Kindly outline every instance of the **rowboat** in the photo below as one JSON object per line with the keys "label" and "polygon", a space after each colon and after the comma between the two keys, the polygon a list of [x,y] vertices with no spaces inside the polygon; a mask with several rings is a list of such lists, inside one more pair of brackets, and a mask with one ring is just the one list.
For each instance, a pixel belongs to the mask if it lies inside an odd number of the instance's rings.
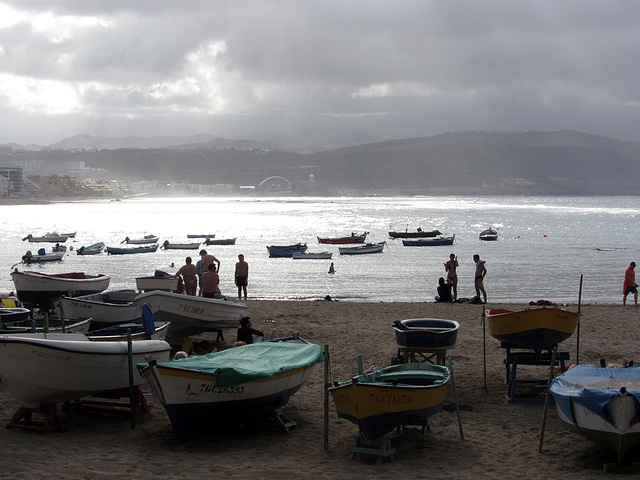
{"label": "rowboat", "polygon": [[107,246],[107,253],[114,255],[132,254],[143,253],[151,253],[156,252],[159,246],[156,244],[148,246],[128,247],[113,247]]}
{"label": "rowboat", "polygon": [[363,438],[370,441],[381,437],[398,426],[433,416],[441,410],[450,377],[449,370],[443,366],[424,363],[412,363],[395,365],[367,373],[360,373],[349,380],[328,388],[334,402],[338,417],[343,418],[357,425]]}
{"label": "rowboat", "polygon": [[498,239],[498,231],[492,228],[488,228],[490,229],[483,230],[479,235],[479,239],[485,241],[494,241]]}
{"label": "rowboat", "polygon": [[92,255],[99,254],[103,252],[105,248],[105,242],[99,242],[88,246],[81,246],[77,251],[77,255]]}
{"label": "rowboat", "polygon": [[275,245],[268,246],[266,247],[269,253],[269,257],[292,257],[294,253],[301,253],[305,252],[308,248],[306,244],[302,243],[298,243],[296,244],[279,246]]}
{"label": "rowboat", "polygon": [[108,288],[111,277],[107,275],[88,275],[82,272],[78,272],[55,274],[47,274],[30,271],[20,271],[16,269],[11,274],[18,298],[23,304],[35,306],[46,305],[55,299],[65,295],[72,297],[102,292]]}
{"label": "rowboat", "polygon": [[143,291],[145,292],[154,290],[173,291],[177,291],[180,278],[172,275],[155,275],[153,276],[137,277],[135,280],[138,291]]}
{"label": "rowboat", "polygon": [[184,337],[200,334],[204,332],[215,331],[225,328],[237,328],[241,318],[246,316],[247,307],[246,303],[238,303],[220,299],[201,297],[156,290],[136,296],[134,303],[140,307],[145,303],[149,305],[156,320],[170,322],[169,336]]}
{"label": "rowboat", "polygon": [[369,232],[364,232],[361,234],[351,233],[350,235],[341,237],[331,237],[325,238],[317,237],[318,243],[325,244],[345,244],[360,243],[364,243]]}
{"label": "rowboat", "polygon": [[236,242],[236,238],[218,239],[208,238],[203,242],[207,245],[235,245]]}
{"label": "rowboat", "polygon": [[177,250],[194,250],[199,248],[202,242],[180,243],[170,243],[167,239],[166,241],[162,244],[162,248],[166,250],[172,249]]}
{"label": "rowboat", "polygon": [[39,332],[48,333],[85,333],[89,331],[91,326],[91,318],[75,319],[66,318],[63,320],[53,317],[48,318],[28,319],[20,321],[3,322],[0,326],[0,335],[5,335],[10,334],[17,335],[21,335],[25,333]]}
{"label": "rowboat", "polygon": [[60,243],[64,243],[69,238],[75,236],[75,232],[71,233],[63,234],[59,234],[55,232],[50,232],[52,233],[47,233],[41,236],[35,237],[31,234],[29,234],[21,240],[27,240],[30,242],[39,242]]}
{"label": "rowboat", "polygon": [[13,307],[11,308],[0,308],[0,323],[21,321],[26,320],[31,316],[31,312],[29,309],[20,307]]}
{"label": "rowboat", "polygon": [[293,254],[292,257],[294,259],[332,259],[332,252],[324,252],[298,252]]}
{"label": "rowboat", "polygon": [[139,322],[141,317],[141,306],[132,303],[138,293],[134,290],[118,290],[75,297],[71,297],[63,296],[56,301],[56,310],[68,318],[85,318],[89,317],[92,319],[91,328],[96,329],[105,327],[116,324],[135,322]]}
{"label": "rowboat", "polygon": [[[129,387],[129,360],[128,341],[100,342],[90,341],[85,335],[73,334],[60,334],[64,337],[25,334],[20,336],[0,336],[0,378],[25,408],[38,408],[43,403],[59,403],[76,399],[103,391]],[[169,360],[170,347],[167,342],[156,340],[140,340],[131,343],[131,353],[134,365],[145,360],[145,356],[150,354],[162,361]],[[134,385],[144,384],[144,378],[134,374],[133,379]]]}
{"label": "rowboat", "polygon": [[551,392],[555,400],[559,417],[567,429],[577,432],[605,446],[616,454],[618,464],[622,463],[626,453],[640,445],[640,423],[638,419],[640,415],[640,366],[624,368],[599,368],[594,365],[576,365],[554,380],[551,385]]}
{"label": "rowboat", "polygon": [[249,416],[276,409],[285,405],[311,375],[316,364],[323,362],[324,356],[320,346],[312,344],[277,342],[261,342],[206,355],[175,360],[166,363],[152,362],[137,365],[138,369],[159,397],[166,410],[176,435],[187,440],[215,433],[225,426]]}
{"label": "rowboat", "polygon": [[65,251],[58,251],[46,252],[44,248],[39,249],[37,254],[33,254],[29,249],[22,258],[23,263],[27,264],[40,262],[61,261],[65,254]]}
{"label": "rowboat", "polygon": [[136,239],[132,239],[128,237],[126,237],[124,241],[121,243],[134,244],[144,244],[157,243],[159,237],[154,235],[147,235],[143,237]]}
{"label": "rowboat", "polygon": [[489,332],[493,337],[502,342],[519,346],[519,347],[532,349],[538,353],[544,350],[550,350],[555,345],[570,337],[575,331],[582,314],[559,308],[542,307],[515,311],[503,309],[491,309],[486,312],[486,318]]}
{"label": "rowboat", "polygon": [[387,242],[381,242],[379,243],[369,243],[362,245],[351,247],[339,247],[339,251],[340,255],[354,255],[358,254],[381,253]]}
{"label": "rowboat", "polygon": [[389,231],[388,233],[391,238],[424,238],[435,237],[443,234],[439,230],[425,231],[418,227],[417,231],[409,232],[407,229],[403,232],[397,231]]}
{"label": "rowboat", "polygon": [[446,237],[444,236],[429,238],[423,238],[412,240],[402,240],[403,246],[439,246],[452,245],[455,240],[455,235]]}
{"label": "rowboat", "polygon": [[449,348],[455,345],[457,338],[458,331],[460,326],[458,322],[444,319],[426,318],[416,318],[393,322],[393,326],[398,346],[403,347],[432,348]]}

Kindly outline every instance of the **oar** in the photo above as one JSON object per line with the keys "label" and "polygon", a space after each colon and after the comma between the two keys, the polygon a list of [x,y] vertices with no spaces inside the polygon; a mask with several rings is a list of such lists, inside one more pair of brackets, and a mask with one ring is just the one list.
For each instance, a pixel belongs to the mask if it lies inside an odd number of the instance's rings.
{"label": "oar", "polygon": [[548,408],[550,392],[550,386],[553,379],[553,372],[555,365],[557,353],[557,345],[553,348],[548,380],[545,398],[545,402],[540,436],[539,447],[539,453],[542,453],[543,446],[544,434],[546,423],[547,412]]}

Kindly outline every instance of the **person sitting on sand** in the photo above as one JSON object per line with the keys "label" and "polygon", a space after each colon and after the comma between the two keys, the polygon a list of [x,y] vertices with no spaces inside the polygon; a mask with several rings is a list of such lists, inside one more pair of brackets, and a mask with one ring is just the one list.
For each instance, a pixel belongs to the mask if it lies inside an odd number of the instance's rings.
{"label": "person sitting on sand", "polygon": [[448,283],[446,283],[443,277],[440,277],[438,281],[439,283],[437,290],[438,294],[435,298],[436,302],[445,303],[450,303],[454,300],[451,293],[452,285]]}
{"label": "person sitting on sand", "polygon": [[[251,344],[264,341],[264,333],[258,330],[252,328],[252,324],[249,317],[243,317],[240,322],[240,326],[237,331],[237,339],[236,344],[243,342],[246,344]],[[271,331],[270,340],[278,340],[281,338],[276,329]],[[293,330],[289,329],[285,338],[294,336],[295,334]]]}

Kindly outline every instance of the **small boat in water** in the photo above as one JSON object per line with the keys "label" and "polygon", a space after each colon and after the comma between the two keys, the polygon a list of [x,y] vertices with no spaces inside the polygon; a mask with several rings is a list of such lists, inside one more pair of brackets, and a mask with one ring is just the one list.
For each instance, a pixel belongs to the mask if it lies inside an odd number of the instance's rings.
{"label": "small boat in water", "polygon": [[401,347],[428,348],[450,348],[455,345],[460,324],[455,321],[443,319],[427,318],[416,318],[393,322],[397,345]]}
{"label": "small boat in water", "polygon": [[315,365],[324,361],[322,349],[319,345],[304,343],[272,342],[260,342],[205,355],[175,360],[165,363],[155,361],[139,364],[138,369],[159,397],[166,410],[176,435],[187,440],[213,434],[236,421],[286,405],[290,397],[296,393],[313,372]]}
{"label": "small boat in water", "polygon": [[318,243],[323,244],[345,244],[364,243],[369,232],[363,232],[362,234],[352,233],[350,235],[341,237],[329,237],[325,238],[317,237]]}
{"label": "small boat in water", "polygon": [[479,239],[483,241],[494,241],[498,239],[498,233],[496,229],[490,228],[489,229],[483,230],[479,235]]}
{"label": "small boat in water", "polygon": [[491,309],[486,312],[486,319],[489,332],[493,337],[502,342],[533,350],[539,352],[552,349],[555,345],[569,338],[575,331],[582,315],[583,314],[560,308],[541,307],[515,311],[503,309]]}
{"label": "small boat in water", "polygon": [[51,232],[41,236],[35,237],[31,234],[29,234],[21,240],[27,240],[30,242],[39,242],[60,243],[64,243],[68,238],[75,237],[75,232],[63,234],[59,234],[55,232]]}
{"label": "small boat in water", "polygon": [[167,250],[171,249],[176,250],[194,250],[199,248],[202,242],[180,243],[172,243],[167,240],[165,240],[161,247]]}
{"label": "small boat in water", "polygon": [[22,258],[23,263],[27,264],[40,262],[61,261],[65,254],[65,250],[59,251],[46,252],[45,248],[40,248],[36,254],[33,254],[29,249]]}
{"label": "small boat in water", "polygon": [[266,247],[269,253],[269,257],[292,257],[294,253],[301,253],[305,252],[308,248],[306,244],[302,243],[296,243],[298,244],[286,245],[280,245],[282,246],[274,245],[268,246]]}
{"label": "small boat in water", "polygon": [[332,252],[324,252],[302,252],[294,253],[292,256],[293,259],[332,259]]}
{"label": "small boat in water", "polygon": [[213,238],[217,235],[213,234],[187,234],[187,238]]}
{"label": "small boat in water", "polygon": [[221,246],[226,245],[235,245],[236,241],[236,238],[216,239],[212,238],[208,238],[203,242],[207,245],[217,245]]}
{"label": "small boat in water", "polygon": [[46,305],[55,299],[64,296],[77,296],[103,292],[108,288],[111,277],[107,275],[88,275],[82,272],[77,272],[54,274],[47,274],[30,271],[19,271],[17,269],[10,273],[15,286],[18,299],[25,305],[39,306]]}
{"label": "small boat in water", "polygon": [[391,366],[366,373],[361,372],[349,380],[335,385],[329,388],[334,402],[338,417],[343,418],[357,425],[363,438],[370,441],[381,437],[396,427],[435,415],[441,410],[450,377],[449,370],[443,366],[424,363],[411,363]]}
{"label": "small boat in water", "polygon": [[157,243],[159,238],[158,236],[152,235],[147,235],[143,237],[136,239],[132,239],[128,237],[126,237],[124,241],[121,243],[132,244],[146,244]]}
{"label": "small boat in water", "polygon": [[446,237],[444,236],[429,238],[423,238],[412,240],[402,240],[403,246],[441,246],[452,245],[455,240],[455,235]]}
{"label": "small boat in water", "polygon": [[103,252],[106,246],[104,242],[98,242],[85,247],[86,246],[82,246],[76,251],[78,255],[94,255],[99,254]]}
{"label": "small boat in water", "polygon": [[640,445],[640,366],[624,368],[600,368],[593,365],[581,364],[568,370],[552,382],[550,390],[555,400],[559,418],[569,430],[579,433],[605,446],[616,454],[618,464],[622,463],[626,453]]}
{"label": "small boat in water", "polygon": [[151,253],[156,252],[160,245],[155,244],[148,246],[126,247],[113,247],[107,246],[107,253],[111,255],[121,255],[130,254],[147,253]]}
{"label": "small boat in water", "polygon": [[418,227],[417,231],[410,232],[406,229],[404,232],[398,231],[389,231],[388,233],[391,238],[424,238],[435,237],[443,234],[439,230],[425,231]]}
{"label": "small boat in water", "polygon": [[378,243],[369,243],[362,245],[351,247],[339,247],[339,255],[355,255],[362,254],[379,253],[383,252],[384,247],[386,244],[386,242],[382,242]]}

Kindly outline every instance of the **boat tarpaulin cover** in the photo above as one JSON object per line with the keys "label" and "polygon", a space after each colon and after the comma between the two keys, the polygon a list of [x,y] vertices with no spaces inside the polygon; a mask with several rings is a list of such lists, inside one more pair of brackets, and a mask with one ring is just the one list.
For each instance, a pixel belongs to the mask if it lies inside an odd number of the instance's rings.
{"label": "boat tarpaulin cover", "polygon": [[[571,401],[592,411],[608,422],[614,424],[608,414],[605,407],[611,400],[621,394],[620,389],[624,387],[627,393],[635,397],[635,401],[638,407],[635,411],[640,412],[640,366],[624,368],[600,368],[594,365],[576,365],[552,382],[551,391],[558,406],[567,417],[575,423],[571,407]],[[640,414],[636,414],[636,416],[632,421],[632,425],[640,421]]]}

